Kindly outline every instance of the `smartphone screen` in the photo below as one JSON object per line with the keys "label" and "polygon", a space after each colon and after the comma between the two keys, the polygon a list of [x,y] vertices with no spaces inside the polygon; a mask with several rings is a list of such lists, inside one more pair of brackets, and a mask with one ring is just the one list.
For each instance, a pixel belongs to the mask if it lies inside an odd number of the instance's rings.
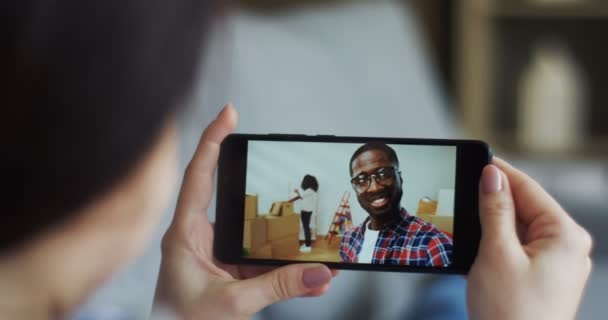
{"label": "smartphone screen", "polygon": [[466,273],[475,255],[479,237],[479,227],[477,203],[477,187],[482,168],[490,159],[488,145],[474,141],[290,136],[255,136],[239,135],[223,145],[218,178],[218,231],[224,235],[233,234],[215,251],[226,260],[239,263],[280,264],[299,262],[319,262],[345,269],[366,269]]}

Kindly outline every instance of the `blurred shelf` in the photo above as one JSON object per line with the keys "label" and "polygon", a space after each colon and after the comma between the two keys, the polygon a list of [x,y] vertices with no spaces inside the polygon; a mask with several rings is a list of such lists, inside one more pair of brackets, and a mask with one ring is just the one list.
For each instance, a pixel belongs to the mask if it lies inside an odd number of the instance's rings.
{"label": "blurred shelf", "polygon": [[560,162],[573,162],[578,161],[603,163],[608,169],[608,137],[588,139],[581,147],[575,150],[568,151],[548,152],[528,150],[521,147],[517,142],[517,137],[513,134],[496,134],[494,141],[494,147],[498,155],[502,153],[507,156],[539,161],[544,161],[548,160]]}
{"label": "blurred shelf", "polygon": [[604,1],[587,1],[581,0],[580,3],[562,4],[542,4],[529,2],[525,3],[518,1],[510,1],[502,1],[494,8],[492,13],[496,18],[513,20],[514,19],[525,19],[523,20],[538,19],[581,20],[594,19],[608,19],[608,4]]}
{"label": "blurred shelf", "polygon": [[[506,157],[523,158],[540,164],[573,165],[584,163],[592,165],[599,164],[608,171],[608,107],[608,93],[604,84],[608,82],[608,66],[605,62],[608,54],[608,46],[604,45],[605,32],[608,28],[608,0],[582,0],[568,4],[538,4],[531,0],[462,0],[458,8],[458,32],[454,39],[458,49],[456,53],[457,97],[457,103],[462,113],[463,125],[472,137],[480,137],[490,142],[498,155]],[[522,75],[528,69],[538,41],[547,38],[559,40],[571,51],[585,75],[586,83],[585,140],[577,150],[558,152],[542,152],[523,149],[517,138],[519,95]],[[546,121],[552,121],[548,114]]]}

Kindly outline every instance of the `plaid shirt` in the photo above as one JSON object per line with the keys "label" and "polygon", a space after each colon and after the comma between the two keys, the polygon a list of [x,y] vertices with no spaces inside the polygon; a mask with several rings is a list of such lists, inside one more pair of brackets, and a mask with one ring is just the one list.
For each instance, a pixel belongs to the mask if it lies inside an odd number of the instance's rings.
{"label": "plaid shirt", "polygon": [[[433,225],[414,216],[409,215],[406,210],[401,208],[401,218],[380,231],[378,238],[375,245],[371,264],[407,265],[414,266],[448,266],[452,260],[452,240]],[[368,217],[362,224],[344,234],[341,245],[340,254],[342,262],[351,263],[357,263],[364,239],[365,230],[370,218]]]}

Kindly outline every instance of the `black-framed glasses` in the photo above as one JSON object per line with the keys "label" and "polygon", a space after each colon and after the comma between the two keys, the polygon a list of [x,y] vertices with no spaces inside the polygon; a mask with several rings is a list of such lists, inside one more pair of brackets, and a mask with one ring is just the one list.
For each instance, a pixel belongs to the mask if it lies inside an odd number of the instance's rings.
{"label": "black-framed glasses", "polygon": [[384,186],[388,186],[394,183],[396,174],[399,170],[397,168],[390,166],[392,167],[384,167],[377,169],[374,173],[368,174],[360,174],[350,180],[353,187],[357,193],[361,193],[365,192],[369,189],[371,185],[371,181],[372,177],[375,179],[376,183],[380,184]]}

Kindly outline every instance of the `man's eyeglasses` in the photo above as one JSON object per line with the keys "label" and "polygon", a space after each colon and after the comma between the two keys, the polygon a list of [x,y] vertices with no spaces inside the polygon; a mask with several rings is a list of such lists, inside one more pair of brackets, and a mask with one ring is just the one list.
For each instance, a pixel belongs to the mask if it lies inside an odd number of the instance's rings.
{"label": "man's eyeglasses", "polygon": [[397,168],[393,167],[384,167],[377,170],[371,174],[360,174],[350,180],[353,187],[357,193],[361,193],[365,192],[369,189],[371,185],[371,181],[372,177],[375,179],[376,183],[380,184],[384,186],[388,186],[394,183],[395,178],[397,170]]}

